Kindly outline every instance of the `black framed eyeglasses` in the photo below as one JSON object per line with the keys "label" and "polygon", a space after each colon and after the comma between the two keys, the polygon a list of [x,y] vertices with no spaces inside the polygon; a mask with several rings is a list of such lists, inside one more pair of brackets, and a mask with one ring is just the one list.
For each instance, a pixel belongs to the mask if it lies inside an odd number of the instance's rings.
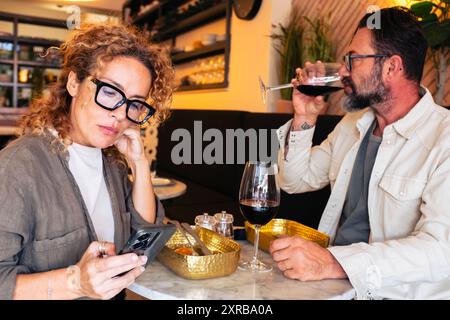
{"label": "black framed eyeglasses", "polygon": [[349,72],[352,71],[352,60],[354,59],[373,58],[382,58],[390,56],[387,54],[368,54],[362,55],[358,54],[354,54],[346,53],[348,54],[344,55],[343,59],[346,67]]}
{"label": "black framed eyeglasses", "polygon": [[92,77],[91,81],[96,85],[95,102],[101,107],[107,110],[114,110],[126,103],[126,115],[127,119],[134,123],[141,125],[145,123],[157,111],[153,107],[144,101],[133,99],[128,99],[124,93],[118,88],[110,84]]}

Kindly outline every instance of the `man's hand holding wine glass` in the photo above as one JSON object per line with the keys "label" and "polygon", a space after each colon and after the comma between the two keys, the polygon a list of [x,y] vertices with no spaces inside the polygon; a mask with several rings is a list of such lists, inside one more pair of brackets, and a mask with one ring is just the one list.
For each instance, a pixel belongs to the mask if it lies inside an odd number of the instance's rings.
{"label": "man's hand holding wine glass", "polygon": [[321,113],[325,106],[325,102],[322,95],[307,95],[299,91],[300,87],[308,83],[308,79],[325,76],[325,65],[320,61],[318,61],[314,64],[308,61],[305,64],[304,68],[296,68],[296,78],[292,79],[291,82],[294,88],[292,99],[294,110],[294,118],[292,124],[292,129],[293,131],[309,129],[315,125],[318,115]]}
{"label": "man's hand holding wine glass", "polygon": [[[270,252],[279,269],[283,272],[286,277],[303,281],[327,279],[332,278],[346,278],[346,274],[341,266],[329,251],[316,243],[299,237],[280,237],[272,242],[270,248]],[[306,130],[312,128],[315,124],[325,105],[323,94],[330,93],[342,89],[339,72],[340,64],[324,63],[318,61],[315,63],[306,62],[303,68],[296,68],[296,78],[291,81],[292,86],[294,87],[292,100],[294,109],[294,116],[290,131]],[[288,145],[287,144],[285,150],[285,156],[288,152]]]}

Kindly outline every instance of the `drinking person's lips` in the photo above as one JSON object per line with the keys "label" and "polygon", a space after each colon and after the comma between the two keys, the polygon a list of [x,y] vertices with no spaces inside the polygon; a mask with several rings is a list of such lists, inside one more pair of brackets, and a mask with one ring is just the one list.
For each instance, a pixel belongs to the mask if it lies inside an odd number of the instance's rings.
{"label": "drinking person's lips", "polygon": [[354,91],[353,90],[351,86],[344,86],[344,93],[346,94],[350,94]]}
{"label": "drinking person's lips", "polygon": [[349,94],[353,92],[353,88],[352,81],[348,78],[343,78],[341,81],[343,85],[344,89],[344,92],[347,94]]}
{"label": "drinking person's lips", "polygon": [[103,133],[107,135],[115,135],[119,132],[116,128],[107,126],[98,125],[98,126]]}

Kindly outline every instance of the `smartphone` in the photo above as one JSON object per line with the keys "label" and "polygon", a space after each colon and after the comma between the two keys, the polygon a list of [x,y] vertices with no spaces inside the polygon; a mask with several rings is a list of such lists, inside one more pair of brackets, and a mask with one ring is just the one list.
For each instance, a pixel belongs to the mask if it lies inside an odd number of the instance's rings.
{"label": "smartphone", "polygon": [[124,247],[120,250],[119,254],[134,253],[138,255],[144,255],[148,257],[147,264],[155,259],[155,258],[162,249],[166,243],[171,237],[175,233],[176,229],[175,225],[171,224],[166,224],[162,225],[158,225],[147,227],[134,231],[126,243]]}

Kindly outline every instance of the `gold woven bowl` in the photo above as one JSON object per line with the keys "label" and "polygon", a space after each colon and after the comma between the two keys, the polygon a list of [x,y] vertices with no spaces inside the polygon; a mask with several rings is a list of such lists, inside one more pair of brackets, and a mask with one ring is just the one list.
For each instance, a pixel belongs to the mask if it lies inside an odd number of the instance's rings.
{"label": "gold woven bowl", "polygon": [[[158,256],[158,260],[167,267],[180,276],[187,279],[206,279],[226,276],[234,272],[237,267],[240,255],[240,245],[234,241],[227,238],[223,237],[216,233],[207,229],[199,227],[195,227],[200,238],[210,250],[217,253],[205,256],[200,256],[186,255],[175,252],[176,249],[182,247],[189,247],[188,242],[179,230],[172,236]],[[195,243],[194,239],[189,235],[187,235],[192,243]]]}
{"label": "gold woven bowl", "polygon": [[[269,223],[261,227],[260,231],[259,248],[265,251],[269,251],[270,243],[271,241],[276,239],[279,235],[298,236],[317,243],[325,248],[328,246],[329,240],[329,236],[317,230],[294,221],[283,219],[272,219]],[[245,223],[246,235],[248,241],[254,244],[255,234],[255,227],[246,221]]]}

